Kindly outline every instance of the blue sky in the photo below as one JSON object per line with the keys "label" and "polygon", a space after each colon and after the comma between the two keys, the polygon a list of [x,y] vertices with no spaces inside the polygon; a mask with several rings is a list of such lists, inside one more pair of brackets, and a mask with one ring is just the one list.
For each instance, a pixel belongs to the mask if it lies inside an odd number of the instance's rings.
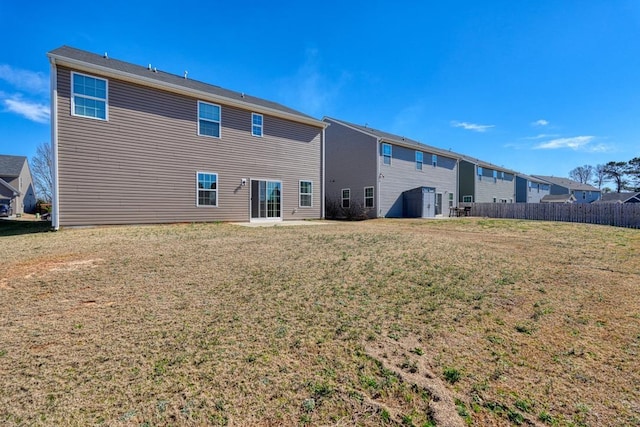
{"label": "blue sky", "polygon": [[497,1],[245,1],[139,2],[132,0],[98,2],[41,1],[21,2],[0,0],[0,153],[32,156],[38,143],[50,140],[48,51],[65,44],[111,57],[177,74],[188,70],[190,78],[275,101],[319,118],[329,116],[391,132],[530,174],[565,176],[575,166],[627,160],[640,155],[640,0]]}

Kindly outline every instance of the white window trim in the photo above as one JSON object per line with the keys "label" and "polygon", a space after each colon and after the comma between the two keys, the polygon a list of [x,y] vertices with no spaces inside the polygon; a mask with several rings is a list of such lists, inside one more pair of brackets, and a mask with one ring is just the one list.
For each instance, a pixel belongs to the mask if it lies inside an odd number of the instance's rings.
{"label": "white window trim", "polygon": [[[341,208],[345,208],[346,209],[350,208],[350,205],[351,193],[350,188],[345,188],[341,190]],[[349,197],[348,198],[344,198],[344,191],[348,191],[349,195]],[[348,200],[349,201],[348,204],[349,206],[347,207],[344,206],[344,200]]]}
{"label": "white window trim", "polygon": [[[197,122],[196,120],[197,128],[197,132],[198,136],[220,139],[222,138],[222,109],[220,105],[204,101],[198,100],[197,103]],[[218,107],[220,112],[218,121],[213,120],[209,119],[204,119],[200,117],[200,104],[206,104],[212,106]],[[215,136],[203,134],[200,131],[200,120],[202,120],[213,123],[218,123],[219,127],[219,136]]]}
{"label": "white window trim", "polygon": [[[256,113],[252,113],[251,116],[251,132],[252,136],[262,138],[264,133],[264,117],[262,114]],[[261,124],[259,125],[255,125],[254,122],[254,117],[258,115],[261,119]],[[260,131],[260,134],[258,135],[254,133],[254,126],[259,127]]]}
{"label": "white window trim", "polygon": [[[392,145],[387,143],[382,143],[382,151],[383,165],[389,166],[392,164],[392,160],[393,154],[392,155],[393,150]],[[385,156],[386,158],[385,151],[385,146],[387,146],[390,148],[389,159],[389,164],[385,163]]]}
{"label": "white window trim", "polygon": [[[298,203],[299,208],[312,208],[313,206],[313,181],[309,179],[302,179],[300,180],[299,181],[298,189],[299,195],[299,205]],[[304,182],[309,182],[311,185],[311,193],[302,193],[301,190],[301,183]],[[303,206],[301,202],[302,200],[302,195],[306,195],[308,194],[310,196],[311,204],[307,206],[305,205]]]}
{"label": "white window trim", "polygon": [[[375,191],[374,186],[366,186],[368,187],[364,187],[364,192],[363,197],[364,205],[365,209],[371,209],[375,208]],[[372,196],[369,198],[372,199],[372,206],[370,206],[368,207],[366,203],[367,199],[366,192],[367,194],[367,189],[371,189],[372,191]]]}
{"label": "white window trim", "polygon": [[[72,71],[71,74],[70,90],[71,94],[71,114],[72,116],[103,121],[108,121],[109,117],[109,82],[107,79],[83,73],[76,72]],[[75,94],[74,89],[74,75],[79,75],[99,80],[105,81],[105,99],[85,95],[81,94]],[[105,102],[105,118],[95,117],[77,114],[75,112],[75,97],[77,96],[82,97],[87,99],[91,99]]]}
{"label": "white window trim", "polygon": [[[196,190],[196,207],[209,208],[217,208],[219,205],[219,177],[218,173],[214,172],[202,171],[196,171],[196,178],[195,182]],[[216,196],[216,205],[199,205],[199,191],[201,190],[198,186],[199,181],[198,176],[200,174],[216,175],[216,191],[215,189]],[[212,189],[208,191],[213,191]]]}
{"label": "white window trim", "polygon": [[[422,171],[423,169],[423,165],[424,155],[422,151],[416,150],[415,153],[416,170],[418,170]],[[418,161],[418,156],[421,155],[421,159],[419,160]]]}

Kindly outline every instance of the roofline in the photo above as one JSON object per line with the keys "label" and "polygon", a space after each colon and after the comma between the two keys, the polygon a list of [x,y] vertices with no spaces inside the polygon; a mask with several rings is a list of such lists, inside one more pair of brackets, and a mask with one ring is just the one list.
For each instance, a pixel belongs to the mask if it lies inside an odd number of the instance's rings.
{"label": "roofline", "polygon": [[190,96],[194,96],[203,100],[218,102],[231,106],[262,113],[281,118],[322,128],[326,128],[326,123],[322,121],[312,118],[308,118],[295,114],[281,111],[251,103],[233,99],[203,91],[188,88],[170,83],[163,82],[150,78],[129,73],[111,68],[89,63],[62,55],[49,52],[47,55],[53,65],[58,65],[76,69],[81,71],[92,72],[99,72],[106,76],[151,87],[170,91],[176,93]]}
{"label": "roofline", "polygon": [[416,141],[412,143],[376,135],[354,126],[347,122],[326,116],[324,115],[323,120],[328,120],[336,122],[355,131],[359,132],[376,139],[381,142],[387,142],[407,148],[416,149],[416,145],[423,146],[430,149],[430,152],[454,159],[458,160],[462,158],[462,155],[454,152],[448,151]]}
{"label": "roofline", "polygon": [[14,192],[14,196],[22,194],[20,192],[4,180],[5,179],[0,178],[0,184],[4,185],[5,187]]}
{"label": "roofline", "polygon": [[[569,178],[557,177],[552,176],[532,175],[533,177],[541,180],[550,184],[569,189],[569,190],[598,192],[602,193],[602,190],[593,186],[589,184],[585,184],[577,182],[578,181],[573,181]],[[574,182],[578,186],[566,186],[552,181],[546,178],[555,178],[559,179],[568,180]],[[587,186],[591,188],[580,188],[580,186]]]}

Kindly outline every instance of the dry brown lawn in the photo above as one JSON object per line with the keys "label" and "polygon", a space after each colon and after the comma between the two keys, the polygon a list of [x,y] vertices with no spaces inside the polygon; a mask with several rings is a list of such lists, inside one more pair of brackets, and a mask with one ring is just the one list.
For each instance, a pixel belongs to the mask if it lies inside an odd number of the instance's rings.
{"label": "dry brown lawn", "polygon": [[309,227],[245,228],[228,224],[194,224],[92,228],[0,237],[0,425],[7,425],[438,425],[640,425],[640,231],[578,224],[470,219],[437,221],[380,220]]}

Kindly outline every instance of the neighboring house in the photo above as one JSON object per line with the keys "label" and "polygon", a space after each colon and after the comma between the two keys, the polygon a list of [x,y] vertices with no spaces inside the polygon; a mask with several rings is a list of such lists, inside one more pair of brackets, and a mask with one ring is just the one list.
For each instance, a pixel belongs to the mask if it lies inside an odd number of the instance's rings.
{"label": "neighboring house", "polygon": [[535,178],[540,179],[550,184],[550,195],[566,195],[570,194],[574,195],[576,199],[576,203],[590,203],[600,199],[601,194],[600,190],[588,184],[583,184],[567,178],[561,178],[552,176],[532,175]]}
{"label": "neighboring house", "polygon": [[640,192],[627,192],[615,193],[605,193],[601,195],[601,199],[592,203],[616,203],[620,204],[635,203],[640,203]]}
{"label": "neighboring house", "polygon": [[540,201],[540,203],[576,203],[576,197],[572,194],[566,194],[552,195],[548,194],[550,195],[545,195]]}
{"label": "neighboring house", "polygon": [[10,211],[10,215],[20,215],[24,213],[34,213],[36,206],[36,197],[32,177],[27,159],[25,156],[0,155],[0,203],[9,205]]}
{"label": "neighboring house", "polygon": [[[346,208],[355,203],[366,209],[368,217],[432,217],[438,215],[448,216],[450,207],[458,206],[456,199],[458,155],[400,136],[325,116],[324,121],[330,125],[326,130],[326,194],[328,199]],[[413,206],[425,207],[416,210]]]}
{"label": "neighboring house", "polygon": [[544,180],[527,175],[518,173],[516,176],[516,203],[539,203],[543,197],[550,194],[550,184]]}
{"label": "neighboring house", "polygon": [[459,167],[459,202],[464,203],[513,203],[515,199],[515,180],[516,172],[476,159],[466,156],[462,156]]}
{"label": "neighboring house", "polygon": [[47,53],[51,64],[52,136],[54,155],[54,174],[53,227],[103,224],[228,221],[274,221],[323,218],[324,193],[322,160],[325,123],[282,105],[194,80],[160,71],[151,66],[140,66],[64,46]]}

